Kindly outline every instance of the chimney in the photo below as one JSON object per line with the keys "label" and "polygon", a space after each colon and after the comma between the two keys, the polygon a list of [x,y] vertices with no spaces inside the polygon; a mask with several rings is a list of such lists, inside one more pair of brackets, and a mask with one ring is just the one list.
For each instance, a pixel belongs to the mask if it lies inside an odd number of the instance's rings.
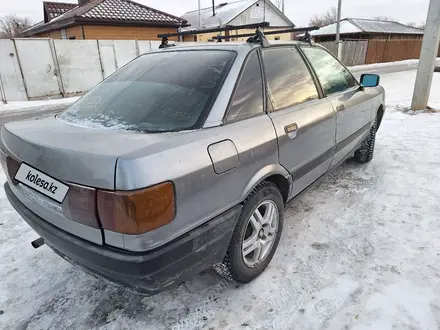
{"label": "chimney", "polygon": [[78,5],[81,6],[82,6],[88,3],[90,0],[78,0]]}

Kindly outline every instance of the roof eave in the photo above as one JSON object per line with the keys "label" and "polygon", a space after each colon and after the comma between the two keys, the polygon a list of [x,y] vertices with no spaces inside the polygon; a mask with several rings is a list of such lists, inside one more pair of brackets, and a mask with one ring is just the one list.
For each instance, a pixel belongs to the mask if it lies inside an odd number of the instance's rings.
{"label": "roof eave", "polygon": [[[425,33],[419,33],[415,32],[411,33],[391,32],[374,32],[364,31],[360,31],[358,32],[343,32],[339,33],[342,35],[357,34],[388,34],[407,35],[422,35]],[[335,33],[331,33],[327,34],[312,34],[312,37],[319,37],[330,36],[334,36],[337,34]]]}
{"label": "roof eave", "polygon": [[88,18],[80,17],[76,17],[75,20],[76,23],[84,24],[101,25],[129,26],[133,26],[156,27],[176,27],[174,28],[183,27],[191,26],[183,23],[161,22],[156,22],[138,21],[126,20],[104,19],[99,18],[99,19]]}
{"label": "roof eave", "polygon": [[79,17],[73,17],[71,18],[47,23],[44,25],[36,28],[32,30],[27,31],[21,34],[22,37],[29,37],[33,35],[52,31],[61,29],[72,26],[78,24],[104,25],[123,26],[129,26],[152,27],[171,27],[173,28],[186,27],[191,25],[186,24],[163,22],[155,22],[133,21],[121,20],[99,19],[94,19]]}
{"label": "roof eave", "polygon": [[21,36],[24,37],[29,37],[33,35],[48,32],[68,27],[75,25],[75,17],[64,20],[63,20],[52,22],[52,21],[40,26],[22,33]]}

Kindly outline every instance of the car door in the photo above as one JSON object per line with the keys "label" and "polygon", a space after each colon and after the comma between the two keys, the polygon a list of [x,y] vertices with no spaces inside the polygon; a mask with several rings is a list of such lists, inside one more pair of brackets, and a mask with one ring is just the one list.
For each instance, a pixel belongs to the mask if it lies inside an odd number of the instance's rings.
{"label": "car door", "polygon": [[331,164],[334,153],[336,126],[335,112],[331,104],[326,99],[322,99],[319,89],[313,76],[302,56],[295,46],[287,47],[271,48],[263,50],[263,59],[266,75],[270,114],[278,139],[280,164],[290,172],[294,180],[293,197],[325,173]]}
{"label": "car door", "polygon": [[324,92],[327,98],[337,113],[336,153],[333,161],[332,166],[340,162],[350,154],[353,150],[366,136],[372,124],[372,107],[371,96],[361,89],[357,81],[349,71],[325,49],[320,47],[305,46],[301,46],[301,49],[307,58],[316,74]]}

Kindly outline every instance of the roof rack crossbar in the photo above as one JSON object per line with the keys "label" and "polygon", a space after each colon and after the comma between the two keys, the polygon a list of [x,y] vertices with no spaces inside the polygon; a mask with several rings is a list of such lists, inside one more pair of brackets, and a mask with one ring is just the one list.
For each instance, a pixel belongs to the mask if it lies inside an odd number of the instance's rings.
{"label": "roof rack crossbar", "polygon": [[297,40],[301,40],[309,43],[313,42],[309,31],[318,30],[320,27],[306,27],[304,28],[294,28],[278,30],[263,32],[259,29],[254,33],[241,34],[225,36],[213,36],[212,39],[223,40],[221,39],[229,40],[232,38],[241,38],[248,37],[250,38],[246,41],[250,43],[259,42],[263,43],[263,47],[267,47],[268,42],[265,36],[267,35],[271,35],[287,33],[294,33],[305,32],[305,35],[297,38]]}
{"label": "roof rack crossbar", "polygon": [[260,23],[241,25],[234,26],[228,25],[224,27],[220,28],[205,29],[195,30],[185,31],[176,33],[162,34],[158,34],[157,38],[165,38],[182,36],[208,33],[223,32],[235,30],[250,29],[258,28],[263,27],[268,27],[270,26],[269,22],[260,22]]}
{"label": "roof rack crossbar", "polygon": [[[295,28],[279,30],[269,31],[264,32],[264,35],[271,35],[287,33],[302,32],[307,32],[320,29],[318,28],[320,27],[308,27],[304,28]],[[211,38],[216,39],[228,39],[235,38],[248,37],[252,37],[256,35],[256,33],[249,33],[245,34],[241,34],[225,36],[214,36]]]}

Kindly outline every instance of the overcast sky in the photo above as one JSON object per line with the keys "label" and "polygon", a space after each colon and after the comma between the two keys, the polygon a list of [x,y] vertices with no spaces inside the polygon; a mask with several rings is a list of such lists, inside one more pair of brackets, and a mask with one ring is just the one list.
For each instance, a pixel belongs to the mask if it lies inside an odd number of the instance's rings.
{"label": "overcast sky", "polygon": [[[386,16],[391,17],[403,23],[413,22],[420,23],[426,20],[427,11],[429,0],[343,0],[343,4],[342,17],[370,18],[376,16]],[[291,20],[297,25],[307,25],[310,18],[317,14],[324,12],[333,5],[337,6],[337,0],[285,0],[286,13]],[[11,14],[16,14],[19,16],[28,16],[35,22],[43,20],[43,13],[42,0],[0,0],[0,16]],[[197,9],[198,4],[198,0],[137,0],[137,2],[142,3],[151,7],[179,16],[188,11]],[[201,0],[202,6],[207,7],[211,4],[211,0]],[[63,1],[55,0],[59,2],[77,2],[74,0],[67,0]],[[228,0],[216,0],[217,4],[224,2],[228,2]]]}

